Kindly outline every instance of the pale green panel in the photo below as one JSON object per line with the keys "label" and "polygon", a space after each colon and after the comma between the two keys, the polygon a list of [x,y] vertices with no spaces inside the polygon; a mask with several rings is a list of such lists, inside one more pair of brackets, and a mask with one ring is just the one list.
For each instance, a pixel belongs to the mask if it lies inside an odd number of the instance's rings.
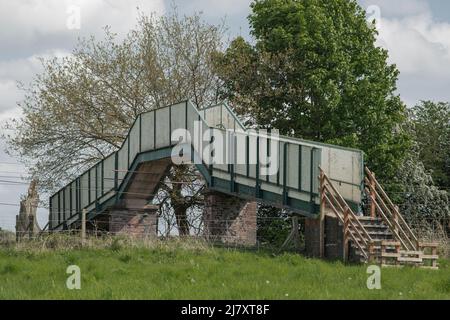
{"label": "pale green panel", "polygon": [[[276,167],[272,170],[276,170],[275,173],[269,176],[269,181],[272,183],[276,184],[278,181],[278,173],[280,169],[280,167],[283,162],[283,157],[284,155],[282,145],[283,144],[278,141],[272,140],[269,140],[270,144],[270,155],[271,162],[275,162],[272,165]],[[276,144],[276,154],[272,154],[272,146],[271,144]]]}
{"label": "pale green panel", "polygon": [[155,148],[157,149],[170,146],[170,115],[169,108],[163,108],[155,111],[156,119],[156,143]]}
{"label": "pale green panel", "polygon": [[154,148],[154,111],[150,112],[148,112],[141,115],[142,119],[142,133],[141,131],[142,142],[141,146],[142,148],[141,152],[146,151],[153,150]]}
{"label": "pale green panel", "polygon": [[247,136],[244,134],[237,132],[236,133],[236,161],[235,172],[238,174],[242,175],[246,175],[247,173],[247,140]]}
{"label": "pale green panel", "polygon": [[115,153],[114,153],[104,160],[104,191],[105,193],[114,188],[115,162]]}
{"label": "pale green panel", "polygon": [[208,126],[217,128],[215,127],[223,128],[222,122],[222,110],[221,112],[222,106],[220,105],[218,106],[211,107],[209,108],[204,110],[204,118]]}
{"label": "pale green panel", "polygon": [[96,174],[97,188],[96,193],[97,197],[96,197],[97,199],[101,197],[103,192],[102,187],[102,167],[101,162],[97,167],[96,172],[98,173]]}
{"label": "pale green panel", "polygon": [[223,105],[221,106],[222,118],[222,124],[224,128],[234,130],[234,119],[229,110]]}
{"label": "pale green panel", "polygon": [[65,188],[64,197],[65,208],[64,213],[64,220],[68,219],[71,215],[70,206],[70,187],[67,187]]}
{"label": "pale green panel", "polygon": [[213,121],[213,117],[212,108],[208,108],[210,109],[204,109],[204,114],[203,116],[205,120],[208,124],[210,126],[212,126]]}
{"label": "pale green panel", "polygon": [[256,178],[257,168],[256,170],[257,156],[257,140],[254,136],[249,136],[249,176],[253,178]]}
{"label": "pale green panel", "polygon": [[352,183],[353,181],[353,162],[352,160],[353,152],[345,150],[332,148],[328,148],[328,154],[329,154],[328,158],[329,164],[328,162],[329,172],[330,178],[341,181]]}
{"label": "pale green panel", "polygon": [[284,173],[285,169],[284,160],[284,142],[280,142],[279,145],[279,151],[280,149],[279,155],[280,159],[279,168],[279,183],[281,186],[284,185]]}
{"label": "pale green panel", "polygon": [[247,167],[248,166],[240,164],[242,165],[236,165],[235,168],[235,172],[238,174],[242,175],[246,175],[247,171]]}
{"label": "pale green panel", "polygon": [[91,204],[96,198],[96,167],[94,167],[90,169],[90,198]]}
{"label": "pale green panel", "polygon": [[72,191],[72,208],[71,215],[73,215],[77,213],[76,210],[76,191],[77,193],[76,186],[76,181],[72,182],[70,187]]}
{"label": "pale green panel", "polygon": [[88,175],[89,174],[85,173],[80,178],[81,197],[81,208],[82,208],[86,207],[89,203],[88,202],[88,191],[89,193],[88,186]]}
{"label": "pale green panel", "polygon": [[311,169],[311,152],[312,148],[308,146],[302,146],[302,161],[301,165],[302,175],[301,187],[302,191],[308,191],[308,193],[311,189],[310,179]]}
{"label": "pale green panel", "polygon": [[314,149],[313,152],[313,176],[312,174],[313,180],[313,187],[312,192],[317,193],[319,193],[319,180],[321,161],[321,156],[322,150],[320,149]]}
{"label": "pale green panel", "polygon": [[139,118],[138,118],[131,130],[129,135],[130,141],[130,166],[136,156],[140,151],[139,149],[140,145],[140,140],[139,142],[140,136],[140,123]]}
{"label": "pale green panel", "polygon": [[[187,114],[188,117],[187,121],[187,125],[190,137],[191,142],[192,144],[197,143],[198,146],[200,141],[202,137],[197,133],[197,137],[194,131],[194,124],[200,120],[200,117],[196,110],[192,105],[192,104],[188,103],[188,107]],[[199,128],[198,124],[199,126],[199,122],[196,127]],[[206,110],[207,114],[209,113]],[[198,141],[193,141],[196,140]]]}
{"label": "pale green panel", "polygon": [[363,168],[363,164],[362,153],[354,153],[353,156],[353,183],[355,184],[353,187],[353,192],[352,197],[353,201],[357,202],[357,203],[361,202],[361,190],[360,186],[364,177],[361,176],[364,169]]}
{"label": "pale green panel", "polygon": [[297,189],[299,185],[299,151],[299,147],[298,145],[290,144],[288,148],[287,167],[287,184],[290,188],[294,188]]}
{"label": "pale green panel", "polygon": [[357,184],[361,183],[363,178],[362,175],[364,171],[363,165],[362,152],[354,152],[352,156],[353,176],[353,183]]}
{"label": "pale green panel", "polygon": [[171,128],[172,132],[177,129],[185,129],[186,123],[186,102],[185,104],[184,102],[179,104],[171,106]]}
{"label": "pale green panel", "polygon": [[118,172],[119,186],[122,181],[126,175],[128,170],[128,139],[127,137],[123,146],[118,152]]}

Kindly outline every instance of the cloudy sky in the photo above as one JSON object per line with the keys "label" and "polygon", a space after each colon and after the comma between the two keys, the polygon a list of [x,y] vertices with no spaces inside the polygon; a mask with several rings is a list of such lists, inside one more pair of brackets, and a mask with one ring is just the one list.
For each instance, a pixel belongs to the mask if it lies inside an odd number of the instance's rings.
{"label": "cloudy sky", "polygon": [[[229,36],[243,35],[248,38],[248,24],[246,18],[249,13],[249,0],[53,0],[0,0],[0,122],[21,115],[15,103],[22,98],[22,94],[16,87],[17,82],[29,83],[35,74],[40,71],[39,57],[65,56],[69,54],[76,43],[78,37],[93,35],[101,38],[103,26],[108,25],[118,34],[123,35],[134,26],[138,13],[137,6],[141,12],[163,14],[176,5],[180,13],[188,14],[197,11],[202,11],[206,20],[212,23],[219,23],[224,17],[229,29]],[[389,50],[391,62],[396,63],[401,73],[398,89],[404,102],[411,106],[423,99],[450,101],[450,0],[359,0],[360,4],[368,10],[368,15],[379,19],[379,34],[378,44]],[[5,146],[0,141],[0,228],[13,229],[20,196],[26,191],[26,185],[4,181],[17,181],[26,169],[17,164],[17,159],[8,157],[3,150]],[[47,213],[45,209],[40,209],[37,216],[42,226],[46,223]]]}

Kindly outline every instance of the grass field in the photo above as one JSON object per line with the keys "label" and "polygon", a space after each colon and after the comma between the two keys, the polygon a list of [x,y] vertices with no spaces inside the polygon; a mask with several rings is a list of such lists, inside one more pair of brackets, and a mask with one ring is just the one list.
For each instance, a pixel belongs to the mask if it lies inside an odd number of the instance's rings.
{"label": "grass field", "polygon": [[[283,254],[275,256],[270,253],[243,251],[205,246],[180,246],[175,243],[148,247],[125,247],[114,245],[102,249],[46,250],[34,250],[0,249],[0,299],[450,299],[450,267],[447,260],[440,261],[440,270],[436,271],[407,268],[401,269],[382,269],[381,282],[382,290],[368,290],[366,284],[367,279],[366,266],[360,265],[346,266],[339,262],[326,262],[305,258],[296,254]],[[67,290],[66,285],[66,267],[76,264],[81,268],[81,290]]]}

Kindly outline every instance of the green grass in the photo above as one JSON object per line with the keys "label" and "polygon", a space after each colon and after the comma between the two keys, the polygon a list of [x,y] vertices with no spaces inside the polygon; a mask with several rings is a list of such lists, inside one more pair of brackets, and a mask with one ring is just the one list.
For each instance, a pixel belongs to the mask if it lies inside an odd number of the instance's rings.
{"label": "green grass", "polygon": [[[0,249],[0,299],[450,299],[450,267],[448,261],[442,260],[439,271],[406,268],[400,269],[382,269],[382,290],[368,290],[366,286],[367,277],[366,266],[360,265],[346,266],[339,262],[327,262],[305,258],[295,254],[286,254],[275,256],[268,253],[215,248],[181,248],[168,245],[150,248],[138,247],[123,248],[119,246],[99,249],[83,249],[47,251],[33,251],[10,249]],[[77,265],[81,268],[82,290],[67,290],[66,285],[66,267],[73,264]]]}

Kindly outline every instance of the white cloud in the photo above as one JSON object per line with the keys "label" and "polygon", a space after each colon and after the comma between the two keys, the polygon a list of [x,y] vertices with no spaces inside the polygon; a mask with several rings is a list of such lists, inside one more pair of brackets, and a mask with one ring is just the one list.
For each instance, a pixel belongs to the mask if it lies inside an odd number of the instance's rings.
{"label": "white cloud", "polygon": [[375,5],[380,7],[382,16],[387,17],[393,17],[391,16],[402,17],[415,15],[430,11],[430,8],[427,2],[423,0],[361,0],[360,3],[365,8]]}
{"label": "white cloud", "polygon": [[248,12],[251,0],[189,0],[191,1],[182,4],[181,6],[189,10],[199,11],[203,11],[209,16],[224,17],[222,16],[238,15]]}
{"label": "white cloud", "polygon": [[[68,48],[72,47],[78,36],[98,35],[102,33],[102,28],[106,25],[112,26],[112,30],[120,34],[124,34],[136,24],[136,20],[140,11],[148,14],[154,12],[162,15],[164,8],[164,0],[152,0],[148,1],[142,0],[123,1],[119,0],[16,0],[12,1],[0,0],[0,37],[2,49],[0,55],[8,57],[34,53],[58,47]],[[80,7],[80,18],[81,26],[80,30],[67,28],[67,22],[71,15],[68,9],[72,6]]]}
{"label": "white cloud", "polygon": [[446,88],[450,87],[450,42],[450,24],[436,20],[427,2],[420,0],[398,0],[394,1],[380,0],[374,1],[362,1],[364,5],[377,4],[381,10],[381,18],[377,44],[389,50],[389,59],[391,63],[395,63],[400,71],[400,78],[398,84],[398,90],[403,100],[410,106],[414,105],[421,100],[439,100],[450,101],[450,91]]}

